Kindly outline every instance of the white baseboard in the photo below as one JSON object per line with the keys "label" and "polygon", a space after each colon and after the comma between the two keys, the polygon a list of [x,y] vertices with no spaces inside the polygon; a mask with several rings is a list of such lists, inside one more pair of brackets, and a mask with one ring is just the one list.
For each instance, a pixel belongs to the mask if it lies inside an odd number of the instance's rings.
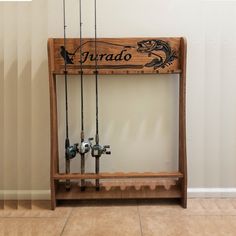
{"label": "white baseboard", "polygon": [[[10,200],[16,200],[14,199],[23,200],[30,200],[28,199],[37,200],[49,200],[50,198],[50,190],[4,190],[6,191],[0,190],[0,201],[1,199]],[[236,198],[236,188],[188,188],[188,198]]]}
{"label": "white baseboard", "polygon": [[236,188],[188,188],[188,198],[215,198],[213,197],[220,198],[235,198],[236,196]]}

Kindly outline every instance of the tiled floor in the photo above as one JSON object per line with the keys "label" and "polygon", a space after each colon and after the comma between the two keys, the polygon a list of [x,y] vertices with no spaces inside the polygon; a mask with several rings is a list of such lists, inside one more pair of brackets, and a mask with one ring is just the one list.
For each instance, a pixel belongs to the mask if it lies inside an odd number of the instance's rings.
{"label": "tiled floor", "polygon": [[175,203],[171,202],[143,202],[109,203],[79,203],[72,205],[60,206],[54,211],[49,210],[49,202],[42,201],[33,202],[32,205],[27,202],[5,202],[4,206],[5,210],[0,210],[0,235],[6,236],[17,235],[49,236],[53,235],[74,236],[173,236],[186,236],[191,235],[206,236],[236,236],[236,199],[188,199],[188,209],[183,209]]}

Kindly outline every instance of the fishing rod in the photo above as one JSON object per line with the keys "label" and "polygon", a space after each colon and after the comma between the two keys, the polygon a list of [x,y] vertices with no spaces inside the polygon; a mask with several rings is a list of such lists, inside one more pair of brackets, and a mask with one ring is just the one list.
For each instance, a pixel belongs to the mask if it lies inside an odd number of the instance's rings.
{"label": "fishing rod", "polygon": [[[65,150],[66,168],[66,174],[69,174],[70,172],[70,160],[74,158],[75,157],[77,153],[78,145],[77,143],[71,146],[70,143],[69,137],[68,118],[68,88],[67,84],[68,78],[67,64],[67,60],[63,60],[65,61],[64,66],[64,73],[65,91],[65,101],[66,119],[66,131],[65,146]],[[65,0],[63,0],[63,14],[64,32],[64,49],[65,47],[64,54],[65,59],[66,57],[66,48],[67,44],[66,31],[66,7]],[[67,179],[66,182],[66,190],[69,191],[71,187],[71,184],[69,179]]]}
{"label": "fishing rod", "polygon": [[[94,31],[95,35],[94,40],[95,60],[95,83],[96,103],[96,128],[95,143],[92,147],[91,145],[92,153],[92,157],[95,157],[95,173],[98,174],[99,174],[100,164],[100,158],[103,154],[107,154],[109,155],[112,153],[106,149],[110,149],[110,145],[104,145],[104,146],[99,144],[99,115],[98,96],[98,64],[97,59],[98,61],[97,54],[97,2],[98,1],[94,0],[94,7],[95,27]],[[100,187],[99,179],[96,179],[96,191],[99,191]]]}
{"label": "fishing rod", "polygon": [[[90,150],[91,142],[93,139],[94,138],[89,138],[88,141],[85,141],[84,136],[84,97],[83,88],[84,90],[83,81],[83,71],[82,52],[82,47],[80,46],[80,73],[81,81],[80,79],[81,97],[81,142],[79,146],[78,151],[81,157],[81,174],[84,174],[85,172],[85,154],[89,152]],[[82,44],[82,4],[82,0],[79,1],[80,15],[80,45],[83,45]],[[84,191],[85,189],[85,181],[83,178],[81,181],[81,191]]]}

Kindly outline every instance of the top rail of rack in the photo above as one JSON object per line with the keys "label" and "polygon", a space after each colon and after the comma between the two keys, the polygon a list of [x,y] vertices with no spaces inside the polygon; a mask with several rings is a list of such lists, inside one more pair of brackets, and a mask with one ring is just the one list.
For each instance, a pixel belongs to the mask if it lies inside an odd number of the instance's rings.
{"label": "top rail of rack", "polygon": [[[95,56],[94,39],[90,38],[84,38],[80,44],[80,38],[67,38],[67,48],[64,48],[64,43],[63,38],[50,38],[48,41],[49,63],[50,64],[49,68],[50,72],[56,75],[60,75],[64,74],[64,64],[66,59],[67,65],[67,73],[70,75],[77,75],[81,73],[80,69],[81,65],[80,61],[82,59],[83,73],[89,75],[94,74],[95,70],[94,61],[98,60],[98,73],[104,75],[117,74],[115,75],[130,74],[167,74],[182,73],[182,67],[181,63],[183,54],[182,52],[184,45],[184,38],[180,37],[159,38],[152,37],[148,38],[97,38],[97,54]],[[82,47],[82,58],[80,58],[80,47]]]}

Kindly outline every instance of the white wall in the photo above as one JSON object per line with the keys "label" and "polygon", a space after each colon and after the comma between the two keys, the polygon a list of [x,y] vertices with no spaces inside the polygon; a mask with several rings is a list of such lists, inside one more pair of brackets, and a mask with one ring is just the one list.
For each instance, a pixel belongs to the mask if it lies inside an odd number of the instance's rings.
{"label": "white wall", "polygon": [[[185,36],[188,41],[187,92],[187,138],[189,187],[236,187],[236,83],[235,78],[236,66],[236,33],[235,29],[236,1],[170,0],[98,0],[98,37],[134,37]],[[0,3],[0,80],[0,107],[2,111],[0,118],[0,188],[7,190],[22,189],[45,190],[49,189],[49,157],[50,153],[49,136],[49,104],[46,42],[48,37],[63,37],[61,0],[33,0],[33,3]],[[170,170],[176,168],[177,144],[176,140],[177,134],[177,76],[108,76],[101,78],[99,85],[100,91],[100,119],[101,143],[112,145],[112,156],[102,158],[102,169],[107,171],[136,170]],[[79,79],[70,78],[69,84],[70,96],[70,131],[73,142],[79,140],[80,127],[78,122],[80,118]],[[86,136],[94,136],[94,81],[92,77],[86,77],[85,87],[86,97]],[[78,0],[67,0],[68,12],[68,37],[78,37],[79,29]],[[60,152],[61,168],[63,168],[64,124],[64,97],[63,78],[58,79]],[[84,22],[84,37],[93,37],[93,0],[84,0],[83,14]],[[88,170],[93,170],[93,159],[89,157],[87,163]],[[79,159],[72,162],[74,172],[79,166]]]}

